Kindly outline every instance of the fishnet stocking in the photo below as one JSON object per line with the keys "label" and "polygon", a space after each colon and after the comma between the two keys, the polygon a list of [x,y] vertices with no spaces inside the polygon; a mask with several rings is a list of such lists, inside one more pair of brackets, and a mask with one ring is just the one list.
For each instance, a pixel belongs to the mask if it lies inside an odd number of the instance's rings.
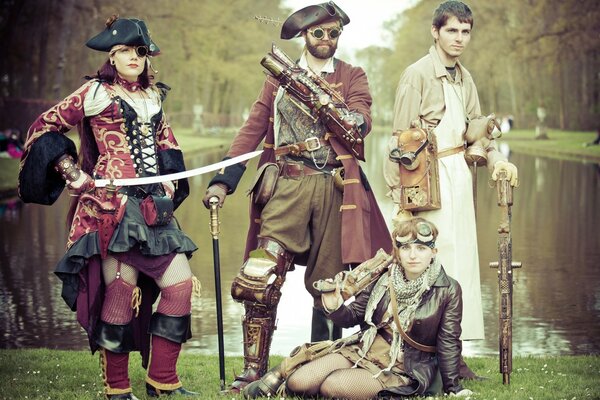
{"label": "fishnet stocking", "polygon": [[373,398],[384,387],[377,379],[373,378],[372,373],[360,368],[352,368],[353,363],[339,354],[328,354],[301,367],[287,379],[287,389],[292,392],[306,396],[315,396],[319,395],[328,398],[351,400],[361,400]]}
{"label": "fishnet stocking", "polygon": [[188,260],[185,254],[179,252],[173,259],[171,263],[167,268],[163,275],[156,280],[157,285],[162,289],[166,287],[172,286],[184,281],[192,278],[192,273],[189,264]]}
{"label": "fishnet stocking", "polygon": [[351,369],[340,369],[333,372],[329,375],[320,387],[320,393],[323,397],[348,400],[362,400],[375,398],[378,392],[385,388],[372,374],[372,373],[364,369],[358,368]]}
{"label": "fishnet stocking", "polygon": [[319,392],[320,387],[325,380],[333,371],[352,367],[352,363],[344,357],[339,354],[329,354],[325,356],[312,361],[302,366],[288,377],[287,382],[287,388],[292,392],[306,396],[316,396]]}
{"label": "fishnet stocking", "polygon": [[119,277],[124,281],[134,286],[137,284],[138,272],[134,267],[119,261],[113,257],[109,256],[102,261],[102,269],[104,281],[107,286],[111,284],[113,281]]}

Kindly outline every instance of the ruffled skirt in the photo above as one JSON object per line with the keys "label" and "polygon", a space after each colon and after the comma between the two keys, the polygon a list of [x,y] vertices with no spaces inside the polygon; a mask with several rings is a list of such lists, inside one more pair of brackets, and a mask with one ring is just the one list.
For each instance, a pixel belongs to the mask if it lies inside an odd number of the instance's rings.
{"label": "ruffled skirt", "polygon": [[[121,260],[127,256],[133,254],[129,259],[137,261],[131,264],[141,272],[153,278],[160,277],[169,263],[165,260],[170,260],[176,253],[185,253],[188,259],[197,248],[195,244],[180,228],[174,217],[168,225],[150,227],[145,222],[139,208],[140,199],[129,197],[126,204],[126,209],[122,220],[115,230],[108,246],[108,253]],[[55,273],[63,282],[62,296],[70,307],[74,309],[79,288],[79,273],[87,265],[87,260],[101,254],[98,232],[94,231],[84,235],[71,246],[56,267]]]}

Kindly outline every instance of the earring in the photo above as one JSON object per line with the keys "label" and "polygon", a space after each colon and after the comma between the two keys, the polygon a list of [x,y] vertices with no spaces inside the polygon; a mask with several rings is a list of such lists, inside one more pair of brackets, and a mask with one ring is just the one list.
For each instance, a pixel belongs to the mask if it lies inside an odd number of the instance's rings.
{"label": "earring", "polygon": [[115,64],[115,62],[112,58],[110,61],[110,64],[114,66]]}

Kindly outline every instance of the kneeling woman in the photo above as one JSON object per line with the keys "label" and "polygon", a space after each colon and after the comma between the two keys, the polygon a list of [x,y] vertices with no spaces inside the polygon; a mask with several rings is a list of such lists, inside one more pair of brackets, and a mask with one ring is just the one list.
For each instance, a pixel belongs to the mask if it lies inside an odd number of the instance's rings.
{"label": "kneeling woman", "polygon": [[[72,310],[77,310],[77,319],[88,333],[92,351],[100,350],[106,398],[134,399],[128,374],[128,357],[131,350],[140,350],[145,368],[149,363],[146,384],[147,394],[154,397],[164,394],[196,394],[184,389],[176,373],[176,364],[182,343],[190,338],[191,297],[196,281],[191,272],[188,259],[197,247],[170,215],[189,193],[187,180],[138,186],[96,188],[93,180],[130,179],[154,177],[185,170],[183,156],[163,113],[162,102],[168,88],[152,82],[149,57],[158,54],[159,49],[151,39],[145,23],[137,19],[120,19],[113,17],[107,21],[105,29],[87,42],[87,47],[108,53],[108,57],[96,76],[62,101],[38,117],[29,130],[19,177],[19,194],[25,202],[53,204],[67,184],[73,200],[70,216],[71,224],[66,253],[54,272],[63,280],[63,297]],[[82,145],[78,157],[73,141],[65,134],[77,124]],[[156,312],[152,315],[152,304],[160,292],[161,296]]]}
{"label": "kneeling woman", "polygon": [[[429,392],[439,369],[445,393],[468,394],[472,393],[460,386],[459,379],[460,342],[462,310],[461,289],[458,283],[447,275],[436,258],[435,240],[438,232],[434,225],[420,217],[403,222],[393,233],[394,245],[394,261],[381,277],[358,295],[353,303],[345,306],[338,286],[334,292],[322,294],[322,301],[330,319],[337,325],[348,328],[360,324],[362,328],[354,340],[343,339],[326,346],[305,345],[306,359],[313,360],[292,371],[285,368],[293,363],[286,359],[281,366],[275,367],[260,380],[248,387],[244,393],[250,396],[264,395],[277,390],[280,382],[287,376],[286,389],[298,395],[351,399],[420,395]],[[324,350],[311,350],[319,347]]]}

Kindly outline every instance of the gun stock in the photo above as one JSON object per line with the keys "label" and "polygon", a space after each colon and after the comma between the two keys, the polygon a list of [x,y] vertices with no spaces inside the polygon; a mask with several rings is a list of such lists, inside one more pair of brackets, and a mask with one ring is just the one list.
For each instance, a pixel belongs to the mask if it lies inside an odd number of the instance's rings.
{"label": "gun stock", "polygon": [[356,157],[360,160],[364,160],[364,144],[362,135],[356,122],[340,94],[332,88],[326,80],[309,70],[305,70],[299,66],[279,48],[273,44],[272,49],[260,62],[270,75],[279,81],[281,87],[285,89],[292,98],[303,104],[321,118],[334,136],[340,139],[340,143]]}

